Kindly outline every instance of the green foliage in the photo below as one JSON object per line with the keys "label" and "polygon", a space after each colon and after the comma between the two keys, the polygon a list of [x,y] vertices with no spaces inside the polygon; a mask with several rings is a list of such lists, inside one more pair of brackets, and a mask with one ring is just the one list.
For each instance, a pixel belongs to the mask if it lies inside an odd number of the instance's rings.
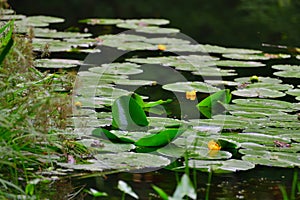
{"label": "green foliage", "polygon": [[[122,194],[126,194],[127,194],[136,199],[139,199],[138,195],[137,195],[127,183],[121,180],[119,180],[118,183],[118,189],[124,193]],[[125,200],[125,195],[123,195],[123,198],[121,198]]]}
{"label": "green foliage", "polygon": [[162,199],[167,200],[181,200],[185,197],[189,197],[191,199],[197,199],[197,196],[196,191],[188,175],[187,174],[183,174],[179,183],[176,188],[174,193],[172,197],[170,197],[160,188],[156,186],[152,186],[155,191],[159,194]]}
{"label": "green foliage", "polygon": [[[3,61],[5,58],[7,54],[8,54],[14,43],[13,36],[14,21],[10,21],[4,26],[0,29],[0,36],[1,34],[3,35],[0,40],[1,43],[0,48],[0,66],[2,65]],[[7,31],[7,33],[4,32]],[[8,28],[8,32],[7,30]]]}
{"label": "green foliage", "polygon": [[211,95],[204,99],[198,104],[197,105],[198,110],[202,113],[205,117],[210,118],[215,114],[219,113],[219,109],[222,103],[223,104],[227,104],[230,102],[231,98],[230,90],[229,89],[225,89],[217,92]]}
{"label": "green foliage", "polygon": [[142,108],[137,102],[137,101],[132,98],[129,96],[123,96],[115,100],[114,104],[112,106],[113,126],[116,128],[123,130],[133,130],[141,128],[139,127],[144,127],[148,125],[148,121],[145,113]]}

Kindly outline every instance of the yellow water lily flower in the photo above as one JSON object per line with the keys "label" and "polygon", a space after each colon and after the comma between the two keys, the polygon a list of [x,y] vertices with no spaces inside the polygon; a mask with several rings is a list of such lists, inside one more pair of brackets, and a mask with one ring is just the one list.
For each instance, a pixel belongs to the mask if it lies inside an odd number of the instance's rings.
{"label": "yellow water lily flower", "polygon": [[75,108],[81,108],[82,104],[80,101],[78,101],[73,104],[77,107]]}
{"label": "yellow water lily flower", "polygon": [[218,143],[213,140],[210,140],[208,143],[208,148],[211,150],[220,150],[221,148],[221,147]]}
{"label": "yellow water lily flower", "polygon": [[197,99],[196,98],[196,91],[194,90],[192,91],[190,91],[186,92],[186,99],[193,100]]}
{"label": "yellow water lily flower", "polygon": [[157,46],[158,50],[165,51],[166,50],[166,46],[162,44],[160,44]]}

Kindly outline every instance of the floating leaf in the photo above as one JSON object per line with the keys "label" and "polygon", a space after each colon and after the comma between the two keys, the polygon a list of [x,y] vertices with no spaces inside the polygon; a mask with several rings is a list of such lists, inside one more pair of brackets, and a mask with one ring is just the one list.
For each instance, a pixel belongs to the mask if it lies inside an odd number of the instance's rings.
{"label": "floating leaf", "polygon": [[[264,77],[258,76],[258,80],[260,81],[257,81],[263,83],[278,84],[282,82],[282,80],[276,78]],[[241,77],[239,78],[235,78],[234,81],[240,83],[250,83],[250,78],[252,77]]]}
{"label": "floating leaf", "polygon": [[84,23],[92,25],[112,25],[124,22],[124,20],[118,19],[102,18],[88,18],[90,19],[85,19],[79,20],[79,23]]}
{"label": "floating leaf", "polygon": [[262,88],[251,88],[247,89],[239,89],[232,92],[233,95],[245,97],[251,97],[268,98],[276,98],[285,96],[285,93],[274,90]]}
{"label": "floating leaf", "polygon": [[167,84],[163,86],[163,89],[171,91],[180,92],[184,92],[184,93],[189,91],[193,91],[193,90],[197,92],[206,93],[210,93],[218,91],[219,89],[208,84],[203,82],[177,82],[175,83]]}
{"label": "floating leaf", "polygon": [[191,168],[194,168],[203,171],[212,171],[216,173],[232,172],[241,171],[252,169],[256,166],[252,163],[247,161],[232,159],[229,160],[223,161],[216,161],[196,160],[189,160],[188,166]]}
{"label": "floating leaf", "polygon": [[83,64],[82,63],[82,62],[78,60],[64,59],[36,59],[34,63],[35,67],[40,68],[45,68],[49,69],[56,68],[54,69],[68,68],[72,68],[77,67]]}
{"label": "floating leaf", "polygon": [[97,128],[92,131],[92,134],[93,136],[105,138],[106,137],[110,140],[114,142],[121,142],[130,143],[134,143],[135,141],[127,137],[125,136],[127,135],[123,136],[117,135],[103,128]]}
{"label": "floating leaf", "polygon": [[265,64],[258,62],[242,61],[226,60],[221,60],[219,61],[215,61],[215,63],[217,66],[230,67],[261,67],[265,66]]}
{"label": "floating leaf", "polygon": [[274,69],[288,71],[300,71],[300,65],[290,65],[286,64],[284,65],[280,64],[282,65],[273,65],[272,68]]}
{"label": "floating leaf", "polygon": [[225,89],[217,92],[209,96],[203,100],[198,104],[197,105],[198,110],[202,113],[205,117],[210,118],[217,113],[220,113],[220,104],[227,104],[230,102],[231,98],[230,90],[229,89]]}
{"label": "floating leaf", "polygon": [[300,96],[300,89],[295,89],[291,90],[288,90],[286,93],[293,96]]}
{"label": "floating leaf", "polygon": [[184,132],[184,130],[180,129],[166,129],[156,134],[152,134],[142,138],[135,142],[135,145],[145,147],[155,147],[164,146],[168,144],[174,139]]}
{"label": "floating leaf", "polygon": [[147,126],[149,122],[148,121],[146,116],[145,113],[142,108],[134,99],[129,96],[122,96],[115,100],[115,101],[112,107],[113,122],[113,126],[122,130],[129,130],[136,129],[138,128]]}
{"label": "floating leaf", "polygon": [[253,150],[253,149],[250,151],[242,151],[243,153],[247,152],[247,155],[243,156],[242,159],[257,164],[275,167],[295,167],[295,166],[299,167],[300,165],[300,158],[299,154],[284,152],[273,152],[267,151]]}
{"label": "floating leaf", "polygon": [[243,54],[238,53],[240,54],[223,54],[222,56],[226,58],[242,60],[267,60],[277,58],[277,59],[282,58],[290,58],[290,55],[284,54],[253,54],[249,54],[241,53]]}
{"label": "floating leaf", "polygon": [[245,88],[260,88],[264,89],[277,90],[281,91],[286,90],[292,89],[293,87],[293,85],[285,84],[268,83],[252,83],[254,84],[250,84]]}
{"label": "floating leaf", "polygon": [[50,38],[61,38],[59,39],[66,38],[80,38],[89,37],[93,35],[89,33],[67,32],[59,32],[53,29],[37,28],[36,28],[32,31],[34,31],[35,37]]}
{"label": "floating leaf", "polygon": [[297,70],[293,70],[295,71],[290,70],[284,71],[275,72],[274,75],[281,77],[288,78],[300,78],[300,73],[299,69]]}

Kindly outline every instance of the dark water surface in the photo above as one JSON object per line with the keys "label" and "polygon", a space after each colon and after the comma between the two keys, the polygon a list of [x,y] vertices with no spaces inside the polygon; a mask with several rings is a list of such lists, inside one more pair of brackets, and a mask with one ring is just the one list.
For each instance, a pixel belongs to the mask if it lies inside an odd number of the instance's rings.
{"label": "dark water surface", "polygon": [[30,15],[37,14],[61,16],[66,19],[66,23],[59,26],[61,29],[76,25],[77,20],[90,17],[113,18],[165,18],[171,21],[170,26],[179,28],[185,34],[191,37],[201,43],[207,43],[235,47],[240,47],[261,48],[262,43],[293,46],[300,46],[300,29],[299,25],[300,17],[300,1],[296,0],[259,0],[255,1],[241,0],[228,0],[224,1],[216,0],[187,0],[183,1],[177,0],[152,1],[122,0],[53,0],[49,1],[41,0],[9,0],[9,2],[18,13],[22,13]]}

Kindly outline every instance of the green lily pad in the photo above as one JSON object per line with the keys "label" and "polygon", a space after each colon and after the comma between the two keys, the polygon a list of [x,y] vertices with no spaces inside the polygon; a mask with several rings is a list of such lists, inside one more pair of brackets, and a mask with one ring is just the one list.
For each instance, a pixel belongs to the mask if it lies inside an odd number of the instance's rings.
{"label": "green lily pad", "polygon": [[50,16],[44,16],[41,15],[37,16],[29,16],[21,20],[16,22],[16,26],[20,26],[35,27],[45,27],[49,25],[51,23],[61,23],[65,21],[63,18],[56,17]]}
{"label": "green lily pad", "polygon": [[148,38],[143,42],[145,42],[153,44],[189,44],[190,42],[191,41],[176,38],[168,37],[157,37],[153,38]]}
{"label": "green lily pad", "polygon": [[276,90],[281,91],[288,90],[293,88],[293,85],[285,84],[268,83],[252,83],[254,84],[250,84],[245,88],[258,88],[265,89]]}
{"label": "green lily pad", "polygon": [[288,71],[300,71],[300,65],[290,65],[287,64],[283,65],[273,65],[272,68],[274,69]]}
{"label": "green lily pad", "polygon": [[125,21],[121,19],[104,18],[88,18],[90,19],[85,19],[79,20],[79,23],[85,23],[91,25],[112,25],[120,23],[122,23]]}
{"label": "green lily pad", "polygon": [[20,20],[26,18],[26,17],[25,15],[17,14],[19,15],[15,14],[5,14],[7,15],[2,15],[0,19],[0,21],[4,21],[15,20]]}
{"label": "green lily pad", "polygon": [[[202,67],[199,69],[194,69],[191,74],[203,76],[206,77],[206,76],[213,77],[218,77],[231,76],[235,76],[238,74],[234,72],[236,71],[234,70],[228,70],[220,69],[216,67]],[[179,67],[176,67],[176,69],[181,70],[183,70]]]}
{"label": "green lily pad", "polygon": [[99,154],[95,155],[95,157],[98,161],[102,161],[113,169],[121,169],[134,170],[152,168],[160,168],[166,166],[170,164],[170,160],[161,156],[159,156],[151,154],[140,153],[126,152],[121,152],[123,153],[111,154]]}
{"label": "green lily pad", "polygon": [[163,85],[163,89],[171,91],[180,92],[189,92],[194,90],[197,92],[206,93],[210,93],[217,92],[219,89],[208,84],[203,82],[176,82],[178,83],[174,83]]}
{"label": "green lily pad", "polygon": [[265,64],[258,62],[243,61],[229,60],[221,60],[219,61],[215,61],[215,63],[217,66],[228,67],[261,67],[265,66]]}
{"label": "green lily pad", "polygon": [[36,28],[33,30],[34,32],[35,37],[48,38],[60,38],[58,39],[67,38],[80,38],[89,37],[93,35],[89,33],[67,32],[58,32],[57,30],[51,29],[40,28]]}
{"label": "green lily pad", "polygon": [[8,15],[13,14],[16,12],[14,10],[10,9],[5,9],[1,8],[0,10],[0,14],[3,15]]}
{"label": "green lily pad", "polygon": [[34,63],[35,67],[40,68],[45,68],[49,69],[53,68],[58,69],[65,68],[72,68],[77,67],[83,64],[82,63],[82,62],[78,60],[66,59],[36,59]]}
{"label": "green lily pad", "polygon": [[277,59],[290,58],[290,55],[284,54],[266,54],[268,53],[262,54],[243,54],[237,53],[239,54],[223,54],[222,56],[226,58],[242,60],[262,60]]}
{"label": "green lily pad", "polygon": [[216,173],[226,173],[230,172],[243,171],[251,169],[252,169],[256,166],[252,163],[247,161],[232,159],[224,161],[204,160],[189,160],[188,165],[190,168],[194,168],[198,170],[209,172],[212,171]]}
{"label": "green lily pad", "polygon": [[164,167],[170,164],[170,160],[161,156],[150,154],[139,153],[127,152],[122,152],[118,153],[110,153],[100,154],[94,155],[95,159],[94,160],[90,160],[91,164],[82,164],[60,163],[56,163],[62,167],[69,168],[77,170],[96,171],[100,172],[110,170],[126,171],[158,168]]}
{"label": "green lily pad", "polygon": [[156,25],[165,25],[170,23],[170,21],[166,19],[160,19],[148,18],[146,19],[128,19],[124,21],[127,23],[132,24],[136,24],[141,26]]}
{"label": "green lily pad", "polygon": [[[264,77],[258,76],[258,82],[261,83],[277,84],[281,83],[283,81],[281,80],[276,78]],[[242,77],[238,78],[235,78],[234,81],[240,83],[250,83],[250,77]]]}
{"label": "green lily pad", "polygon": [[164,146],[170,143],[173,139],[177,137],[185,131],[183,130],[174,128],[172,129],[166,129],[158,133],[149,135],[140,139],[134,143],[136,146],[147,147],[155,147]]}
{"label": "green lily pad", "polygon": [[300,89],[296,88],[298,89],[294,89],[286,91],[287,94],[294,96],[300,96]]}
{"label": "green lily pad", "polygon": [[198,109],[205,117],[210,118],[217,113],[219,113],[221,109],[220,108],[220,103],[223,104],[227,104],[230,102],[231,98],[230,90],[228,89],[224,89],[226,90],[221,90],[209,96],[204,99],[196,106]]}
{"label": "green lily pad", "polygon": [[190,159],[205,160],[213,160],[228,159],[232,157],[232,155],[231,153],[227,151],[214,150],[210,150],[207,148],[204,147],[200,148],[194,148],[194,150],[190,150],[188,155]]}
{"label": "green lily pad", "polygon": [[292,103],[284,101],[268,99],[262,99],[255,98],[251,99],[234,99],[232,102],[236,104],[253,108],[254,107],[273,109],[281,111],[286,111],[291,112],[295,110],[294,106]]}
{"label": "green lily pad", "polygon": [[210,85],[217,86],[225,86],[223,85],[230,86],[236,86],[239,84],[237,83],[232,81],[216,80],[203,80],[206,82],[210,84]]}
{"label": "green lily pad", "polygon": [[146,26],[144,27],[140,27],[137,29],[135,30],[138,32],[153,34],[170,34],[179,33],[180,31],[179,29],[173,28],[165,28],[150,26]]}
{"label": "green lily pad", "polygon": [[115,143],[102,139],[96,138],[98,139],[83,139],[79,142],[88,148],[98,152],[115,152],[113,153],[120,152],[127,152],[134,149],[135,147],[133,144]]}
{"label": "green lily pad", "polygon": [[125,85],[132,86],[130,85],[135,86],[143,86],[150,85],[148,86],[156,85],[156,81],[140,80],[123,79],[118,79],[120,80],[114,80],[113,82],[117,85]]}
{"label": "green lily pad", "polygon": [[282,138],[278,136],[262,134],[263,133],[237,133],[239,134],[233,133],[224,133],[223,136],[227,138],[241,143],[242,142],[252,142],[265,145],[274,145],[274,141],[277,140],[282,141],[287,143],[291,142],[289,138]]}
{"label": "green lily pad", "polygon": [[289,70],[285,71],[282,71],[276,72],[273,74],[280,77],[289,78],[300,78],[300,71],[298,70],[293,70],[295,71]]}
{"label": "green lily pad", "polygon": [[299,167],[300,165],[300,156],[299,154],[284,152],[278,152],[262,151],[250,150],[252,151],[247,151],[248,154],[242,157],[242,159],[251,162],[255,164],[270,166],[275,167]]}
{"label": "green lily pad", "polygon": [[285,96],[285,93],[274,90],[262,88],[250,88],[248,89],[240,89],[233,91],[232,90],[232,94],[236,96],[249,97],[269,98],[276,98]]}
{"label": "green lily pad", "polygon": [[145,114],[145,113],[140,105],[134,99],[129,96],[122,96],[115,100],[115,101],[113,105],[112,104],[113,125],[115,127],[122,130],[129,130],[136,129],[140,127],[144,127],[148,125],[149,123]]}
{"label": "green lily pad", "polygon": [[139,35],[136,35],[130,34],[121,33],[116,35],[112,34],[104,35],[100,35],[98,38],[105,44],[106,41],[111,42],[115,41],[120,42],[139,42],[147,40],[147,38],[143,36]]}
{"label": "green lily pad", "polygon": [[105,41],[101,44],[107,46],[119,48],[117,49],[122,50],[129,51],[136,50],[157,50],[157,46],[155,45],[143,42],[123,42],[123,43],[119,41]]}
{"label": "green lily pad", "polygon": [[95,67],[89,68],[89,71],[96,73],[103,74],[103,73],[108,74],[116,74],[127,75],[138,74],[144,72],[140,69],[138,69],[140,66],[136,64],[130,63],[111,63],[109,64],[104,64],[100,67]]}

